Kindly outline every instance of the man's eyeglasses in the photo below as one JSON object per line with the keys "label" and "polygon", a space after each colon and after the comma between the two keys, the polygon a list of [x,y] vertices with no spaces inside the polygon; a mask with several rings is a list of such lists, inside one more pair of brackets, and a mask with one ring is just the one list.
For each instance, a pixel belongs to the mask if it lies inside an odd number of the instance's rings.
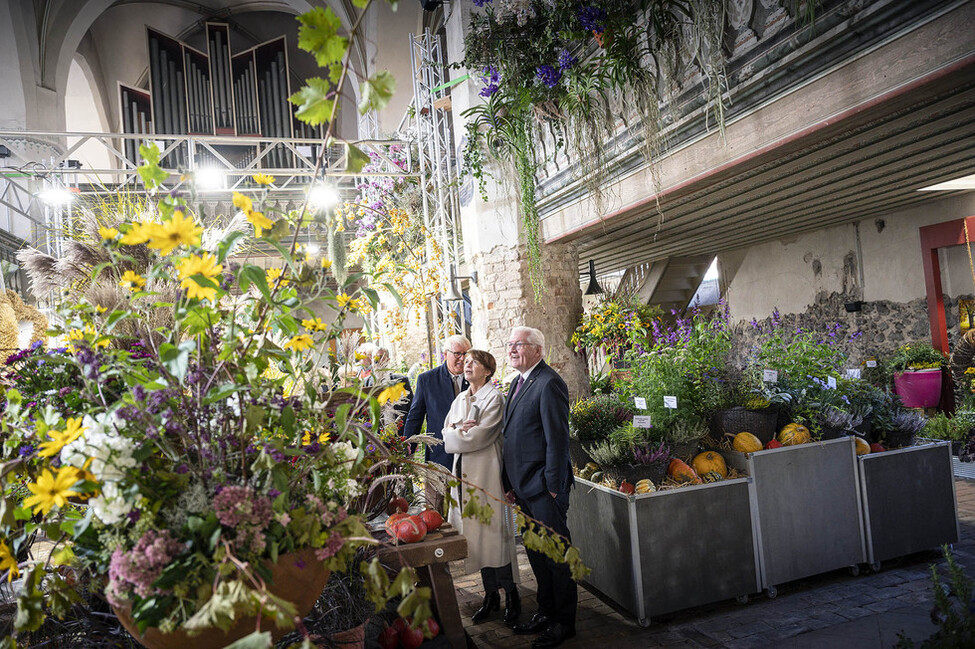
{"label": "man's eyeglasses", "polygon": [[519,341],[517,342],[507,342],[505,345],[508,350],[516,349],[520,349],[526,346],[535,346],[535,344],[528,342]]}
{"label": "man's eyeglasses", "polygon": [[445,350],[445,354],[450,354],[456,357],[460,357],[465,356],[467,352],[460,352],[449,350]]}

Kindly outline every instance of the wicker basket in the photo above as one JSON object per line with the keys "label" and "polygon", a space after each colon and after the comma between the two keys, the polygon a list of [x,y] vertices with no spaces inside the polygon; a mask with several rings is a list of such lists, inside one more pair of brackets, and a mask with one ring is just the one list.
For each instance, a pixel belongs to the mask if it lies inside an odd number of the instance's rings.
{"label": "wicker basket", "polygon": [[901,431],[887,431],[884,436],[885,445],[888,450],[913,446],[915,442],[915,435],[911,433],[905,433]]}
{"label": "wicker basket", "polygon": [[699,449],[700,440],[694,440],[694,441],[671,445],[671,458],[677,458],[689,463],[697,453]]}
{"label": "wicker basket", "polygon": [[820,433],[820,440],[827,440],[838,439],[849,435],[851,432],[840,428],[835,428],[826,426],[822,426]]}
{"label": "wicker basket", "polygon": [[742,432],[749,432],[754,435],[764,444],[771,440],[776,434],[777,411],[772,407],[759,410],[749,410],[743,407],[737,407],[715,411],[711,419],[711,434],[716,439],[721,439],[726,435],[736,435]]}

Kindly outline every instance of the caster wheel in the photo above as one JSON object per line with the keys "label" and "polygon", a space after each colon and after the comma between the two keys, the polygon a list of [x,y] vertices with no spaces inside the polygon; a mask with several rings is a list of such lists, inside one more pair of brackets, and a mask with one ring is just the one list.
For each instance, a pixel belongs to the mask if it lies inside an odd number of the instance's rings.
{"label": "caster wheel", "polygon": [[881,563],[880,561],[876,561],[870,564],[870,568],[873,573],[877,573],[881,571]]}
{"label": "caster wheel", "polygon": [[860,574],[860,570],[859,565],[853,565],[848,568],[849,572],[850,575],[855,577],[859,575]]}
{"label": "caster wheel", "polygon": [[640,619],[639,620],[639,624],[642,628],[646,628],[650,627],[652,621],[648,618],[642,618]]}
{"label": "caster wheel", "polygon": [[740,595],[736,597],[736,602],[741,605],[743,605],[748,604],[749,600],[749,596],[747,594],[745,595]]}
{"label": "caster wheel", "polygon": [[769,599],[775,599],[777,595],[777,588],[774,586],[770,586],[766,591],[767,595]]}

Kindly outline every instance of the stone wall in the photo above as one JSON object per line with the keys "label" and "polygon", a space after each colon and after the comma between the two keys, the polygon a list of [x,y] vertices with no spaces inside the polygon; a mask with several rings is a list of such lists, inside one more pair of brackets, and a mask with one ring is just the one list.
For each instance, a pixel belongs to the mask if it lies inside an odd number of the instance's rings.
{"label": "stone wall", "polygon": [[567,343],[579,320],[582,310],[582,299],[578,276],[578,250],[573,244],[556,244],[543,246],[543,272],[546,291],[540,302],[536,302],[528,271],[528,260],[524,246],[496,246],[488,252],[473,255],[472,266],[478,273],[478,285],[471,287],[473,310],[473,345],[489,351],[498,359],[500,377],[505,378],[511,375],[504,348],[512,326],[529,326],[542,330],[546,339],[545,359],[566,380],[572,400],[589,394],[589,382],[584,357],[571,349]]}

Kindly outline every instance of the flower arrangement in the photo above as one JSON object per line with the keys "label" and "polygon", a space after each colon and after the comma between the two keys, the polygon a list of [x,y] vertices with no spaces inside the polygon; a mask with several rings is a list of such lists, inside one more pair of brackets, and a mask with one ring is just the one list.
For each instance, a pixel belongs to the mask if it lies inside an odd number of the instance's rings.
{"label": "flower arrangement", "polygon": [[928,343],[911,343],[898,348],[888,361],[889,368],[896,373],[909,370],[918,370],[942,368],[946,365],[946,356]]}
{"label": "flower arrangement", "polygon": [[659,307],[641,303],[637,300],[619,301],[612,299],[604,299],[589,312],[582,315],[580,322],[572,334],[570,341],[577,351],[603,349],[612,357],[620,357],[623,351],[636,342],[645,344],[655,321],[659,320],[662,313]]}
{"label": "flower arrangement", "polygon": [[[812,379],[826,380],[830,376],[838,376],[846,358],[839,345],[842,339],[839,323],[835,323],[822,332],[797,327],[793,330],[785,325],[776,308],[768,325],[764,326],[753,320],[751,326],[759,333],[760,341],[753,351],[750,364],[761,370],[769,369],[777,371],[779,382],[790,386],[803,387],[809,385]],[[855,332],[849,339],[860,337],[860,332]]]}

